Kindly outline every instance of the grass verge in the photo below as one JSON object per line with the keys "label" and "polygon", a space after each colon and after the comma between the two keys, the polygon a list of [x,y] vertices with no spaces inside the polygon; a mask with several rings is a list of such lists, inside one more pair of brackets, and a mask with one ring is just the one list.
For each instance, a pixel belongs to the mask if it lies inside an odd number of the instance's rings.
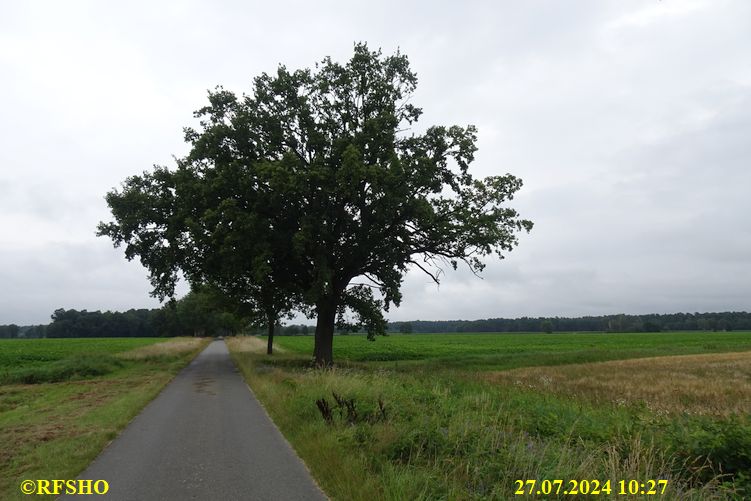
{"label": "grass verge", "polygon": [[[345,363],[334,369],[321,371],[307,368],[308,356],[291,353],[269,357],[250,350],[237,350],[239,341],[228,340],[233,358],[259,399],[313,473],[319,484],[332,499],[351,500],[480,500],[513,499],[517,480],[572,480],[610,480],[613,492],[598,498],[624,499],[616,493],[620,482],[668,479],[668,488],[662,499],[679,500],[744,499],[750,492],[746,473],[751,467],[751,420],[731,413],[717,416],[659,414],[644,406],[625,406],[485,380],[476,370],[446,369],[434,364],[397,370],[372,363]],[[531,496],[527,498],[572,499],[572,496]],[[655,497],[639,494],[628,499]]]}
{"label": "grass verge", "polygon": [[[141,409],[207,344],[207,340],[178,338],[169,340],[130,340],[125,344],[115,340],[93,339],[87,344],[72,340],[56,340],[46,345],[42,339],[28,342],[28,353],[36,357],[28,367],[15,363],[9,373],[27,375],[21,380],[28,384],[0,384],[0,500],[25,500],[18,487],[23,479],[71,479],[76,477]],[[0,343],[0,352],[12,346]],[[17,357],[8,356],[6,351],[4,359],[15,361]],[[75,350],[65,346],[66,341],[76,346]]]}

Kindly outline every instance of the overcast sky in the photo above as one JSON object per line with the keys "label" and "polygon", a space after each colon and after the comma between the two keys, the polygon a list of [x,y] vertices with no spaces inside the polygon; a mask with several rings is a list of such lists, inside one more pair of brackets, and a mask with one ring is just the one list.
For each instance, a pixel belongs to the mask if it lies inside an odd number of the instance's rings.
{"label": "overcast sky", "polygon": [[342,62],[350,58],[354,41],[407,54],[420,82],[412,102],[425,110],[420,124],[475,124],[480,131],[474,171],[479,176],[511,172],[526,183],[512,205],[536,224],[505,261],[489,261],[482,281],[465,271],[447,273],[439,289],[417,271],[405,280],[403,306],[389,313],[390,320],[441,319],[657,312],[751,310],[751,1],[615,0],[581,1],[389,2],[69,1],[4,2],[0,24],[0,323],[47,323],[54,308],[121,310],[133,307],[156,307],[144,269],[94,232],[98,221],[110,219],[103,195],[127,177],[187,153],[181,128],[192,123],[192,111],[206,104],[206,90],[220,84],[239,93],[250,90],[251,78],[282,63],[291,69],[309,67],[327,55]]}

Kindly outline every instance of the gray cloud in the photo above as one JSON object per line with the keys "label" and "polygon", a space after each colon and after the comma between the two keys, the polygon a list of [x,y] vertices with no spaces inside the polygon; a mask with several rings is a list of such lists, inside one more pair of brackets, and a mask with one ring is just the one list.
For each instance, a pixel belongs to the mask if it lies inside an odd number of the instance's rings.
{"label": "gray cloud", "polygon": [[52,312],[59,307],[94,310],[123,310],[135,307],[157,307],[159,302],[148,297],[149,286],[145,270],[136,263],[129,263],[112,251],[110,245],[102,240],[75,244],[54,242],[31,246],[5,247],[0,251],[0,262],[4,263],[0,271],[0,281],[3,285],[3,292],[0,296],[0,310],[4,318],[0,319],[0,323],[11,322],[22,324],[46,322]]}
{"label": "gray cloud", "polygon": [[489,261],[483,281],[464,271],[447,273],[439,289],[417,270],[409,273],[404,285],[404,304],[390,313],[392,319],[598,314],[622,312],[748,310],[751,290],[751,226],[748,222],[751,148],[751,4],[740,1],[536,2],[407,3],[281,2],[255,7],[242,2],[133,2],[126,4],[38,2],[8,4],[0,21],[0,229],[0,324],[44,322],[55,307],[102,309],[153,306],[145,271],[93,234],[97,221],[109,218],[102,196],[126,177],[186,153],[180,129],[192,121],[191,111],[204,104],[206,90],[218,84],[239,92],[247,91],[252,77],[283,63],[292,68],[309,66],[326,55],[347,59],[354,41],[364,40],[388,53],[399,47],[408,55],[421,80],[413,102],[426,110],[421,125],[475,123],[479,128],[479,150],[474,168],[478,176],[512,172],[526,183],[513,205],[537,226],[504,261]]}

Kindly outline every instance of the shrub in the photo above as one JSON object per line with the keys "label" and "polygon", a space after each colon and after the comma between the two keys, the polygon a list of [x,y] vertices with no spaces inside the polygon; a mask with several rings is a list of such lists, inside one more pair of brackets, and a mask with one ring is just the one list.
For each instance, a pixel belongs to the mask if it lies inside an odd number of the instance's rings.
{"label": "shrub", "polygon": [[710,468],[700,472],[700,478],[705,481],[717,474],[725,474],[730,476],[738,490],[751,494],[751,426],[751,420],[737,416],[720,420],[705,417],[686,419],[671,422],[667,431],[668,445],[677,455],[698,470],[708,461]]}

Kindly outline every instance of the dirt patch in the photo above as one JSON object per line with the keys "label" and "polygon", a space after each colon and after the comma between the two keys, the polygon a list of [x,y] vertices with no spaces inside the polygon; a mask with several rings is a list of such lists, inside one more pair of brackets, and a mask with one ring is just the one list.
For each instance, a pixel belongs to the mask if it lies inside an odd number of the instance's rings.
{"label": "dirt patch", "polygon": [[489,381],[584,399],[598,403],[609,403],[617,405],[644,405],[656,413],[687,413],[721,415],[751,412],[751,352],[659,357],[551,367],[536,367],[489,373],[481,376]]}

